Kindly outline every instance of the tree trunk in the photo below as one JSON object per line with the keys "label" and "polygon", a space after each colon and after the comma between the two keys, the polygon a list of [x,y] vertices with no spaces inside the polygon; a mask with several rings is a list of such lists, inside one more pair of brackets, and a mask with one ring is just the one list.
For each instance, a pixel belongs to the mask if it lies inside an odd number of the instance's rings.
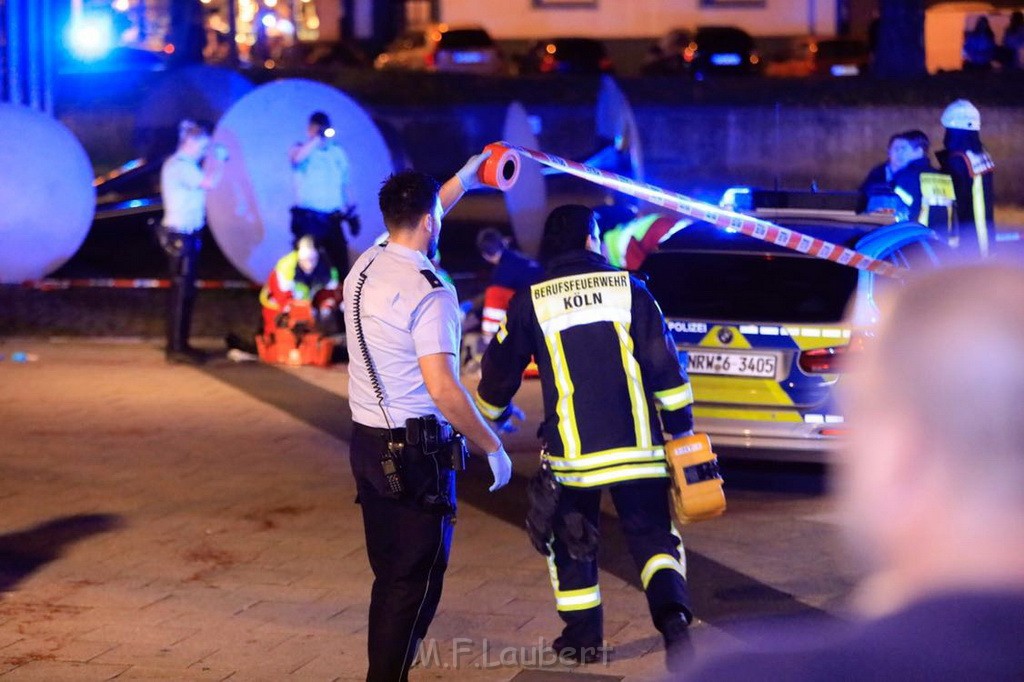
{"label": "tree trunk", "polygon": [[877,42],[873,73],[881,77],[900,78],[920,76],[926,74],[924,44],[924,0],[880,0],[880,15],[877,30]]}

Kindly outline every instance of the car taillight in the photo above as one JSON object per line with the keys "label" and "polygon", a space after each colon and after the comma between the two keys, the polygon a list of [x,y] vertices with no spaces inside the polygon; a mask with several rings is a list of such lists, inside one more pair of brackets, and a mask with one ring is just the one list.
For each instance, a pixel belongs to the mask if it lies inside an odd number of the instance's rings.
{"label": "car taillight", "polygon": [[843,364],[848,355],[863,350],[865,340],[863,335],[854,333],[848,345],[812,349],[803,351],[799,355],[798,364],[801,370],[809,374],[824,374],[842,372]]}
{"label": "car taillight", "polygon": [[613,63],[610,57],[607,56],[600,59],[599,64],[599,69],[602,71],[611,71],[613,68]]}
{"label": "car taillight", "polygon": [[539,65],[539,71],[542,73],[550,73],[556,70],[557,63],[554,57],[550,55],[544,55]]}
{"label": "car taillight", "polygon": [[431,52],[426,54],[424,58],[425,64],[428,69],[434,69],[436,66],[436,53]]}

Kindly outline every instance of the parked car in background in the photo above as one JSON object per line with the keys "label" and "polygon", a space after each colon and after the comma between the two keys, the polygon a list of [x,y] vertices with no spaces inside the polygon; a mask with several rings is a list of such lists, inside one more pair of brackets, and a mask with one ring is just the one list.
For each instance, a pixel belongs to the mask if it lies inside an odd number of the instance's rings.
{"label": "parked car in background", "polygon": [[342,41],[300,42],[287,49],[280,62],[279,66],[296,67],[301,68],[305,67],[320,68],[349,67],[353,68],[370,67],[370,60],[362,51],[351,43]]}
{"label": "parked car in background", "polygon": [[[858,351],[879,314],[874,300],[880,288],[898,285],[898,280],[806,255],[698,220],[673,236],[642,263],[649,287],[665,313],[667,324],[693,385],[695,428],[711,435],[712,442],[735,455],[820,461],[842,445],[846,427],[842,409],[835,399],[835,386],[844,380],[843,358]],[[822,194],[748,191],[746,207],[740,210],[797,232],[844,246],[904,268],[929,268],[948,258],[948,248],[933,231],[916,223],[893,223],[893,215],[855,213],[857,194],[826,196]]]}
{"label": "parked car in background", "polygon": [[614,73],[614,68],[605,46],[601,41],[589,38],[573,37],[556,37],[534,43],[528,52],[518,60],[518,70],[520,74],[597,74]]}
{"label": "parked car in background", "polygon": [[485,74],[501,74],[506,72],[505,60],[499,48],[484,28],[477,26],[450,26],[446,24],[431,24],[424,28],[406,31],[393,42],[374,62],[375,68],[385,70],[403,70],[449,72]]}
{"label": "parked car in background", "polygon": [[867,72],[870,60],[870,51],[867,43],[862,40],[843,38],[822,39],[811,37],[795,39],[790,47],[763,68],[766,76],[781,77],[832,76],[837,77],[862,75]]}
{"label": "parked car in background", "polygon": [[673,29],[654,47],[643,69],[644,75],[690,75],[699,80],[709,75],[721,75],[728,74],[745,75],[759,73],[761,59],[755,47],[753,38],[744,30],[731,26],[702,26],[691,32],[686,29]]}

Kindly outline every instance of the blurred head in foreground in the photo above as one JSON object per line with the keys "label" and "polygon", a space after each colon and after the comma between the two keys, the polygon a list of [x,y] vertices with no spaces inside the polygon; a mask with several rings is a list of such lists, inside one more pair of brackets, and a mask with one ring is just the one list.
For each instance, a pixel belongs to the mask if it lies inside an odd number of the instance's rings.
{"label": "blurred head in foreground", "polygon": [[862,355],[854,358],[844,396],[851,434],[849,452],[843,453],[836,475],[836,487],[855,555],[866,560],[870,577],[864,584],[859,605],[870,612],[887,612],[932,593],[961,589],[1024,589],[1024,534],[1019,530],[1024,507],[1024,270],[1006,265],[990,264],[954,267],[918,276],[882,303],[883,320]]}

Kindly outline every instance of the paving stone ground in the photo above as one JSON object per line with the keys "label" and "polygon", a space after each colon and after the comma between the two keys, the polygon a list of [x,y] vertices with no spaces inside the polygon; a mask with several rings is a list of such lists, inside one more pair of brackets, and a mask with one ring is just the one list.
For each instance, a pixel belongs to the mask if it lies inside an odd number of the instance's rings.
{"label": "paving stone ground", "polygon": [[[346,416],[339,408],[337,433],[328,428],[334,411],[311,417],[260,396],[256,367],[217,361],[205,369],[167,365],[157,344],[0,338],[0,473],[0,676],[5,680],[363,680],[370,578],[344,434]],[[543,560],[530,548],[513,509],[523,501],[481,492],[486,476],[467,479],[442,605],[429,634],[427,664],[413,671],[413,680],[510,680],[529,667],[538,644],[546,643],[560,631]],[[613,569],[601,577],[612,660],[576,672],[636,680],[657,679],[664,674],[661,640],[650,624],[643,595],[625,572]],[[831,521],[812,517],[822,509],[799,501],[779,503],[790,534],[778,541],[828,564],[815,579],[801,578],[781,561],[767,562],[749,574],[799,596],[799,603],[827,608],[849,588],[829,541],[806,543],[808,537],[831,536]],[[694,531],[692,545],[720,562],[756,550],[759,519],[744,518],[741,494],[733,532]],[[273,370],[342,403],[347,378],[343,368]],[[532,468],[532,426],[511,441],[520,474]],[[9,354],[17,349],[38,354],[37,362],[12,363]],[[250,379],[256,388],[238,388]]]}

